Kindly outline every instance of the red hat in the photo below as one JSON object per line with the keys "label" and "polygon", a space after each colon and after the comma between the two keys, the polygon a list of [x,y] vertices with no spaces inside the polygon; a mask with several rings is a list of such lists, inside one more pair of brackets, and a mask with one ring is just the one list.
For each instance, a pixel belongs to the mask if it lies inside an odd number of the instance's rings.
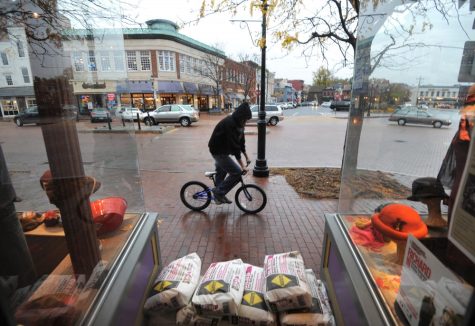
{"label": "red hat", "polygon": [[381,211],[376,213],[372,217],[372,221],[373,227],[389,238],[395,240],[403,240],[407,239],[408,235],[411,234],[417,238],[421,238],[427,235],[428,231],[427,227],[416,210],[409,206],[395,203],[383,207]]}

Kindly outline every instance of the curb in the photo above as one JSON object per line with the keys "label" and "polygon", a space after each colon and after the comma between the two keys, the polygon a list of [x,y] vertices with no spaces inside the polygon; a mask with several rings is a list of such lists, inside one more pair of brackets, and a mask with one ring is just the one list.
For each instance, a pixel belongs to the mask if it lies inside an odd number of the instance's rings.
{"label": "curb", "polygon": [[160,129],[143,129],[141,130],[129,128],[123,129],[115,129],[109,130],[108,128],[94,129],[82,129],[78,130],[78,133],[122,133],[120,134],[127,133],[146,134],[150,133],[155,134],[164,134],[176,128],[173,126],[168,126],[166,127],[160,127]]}

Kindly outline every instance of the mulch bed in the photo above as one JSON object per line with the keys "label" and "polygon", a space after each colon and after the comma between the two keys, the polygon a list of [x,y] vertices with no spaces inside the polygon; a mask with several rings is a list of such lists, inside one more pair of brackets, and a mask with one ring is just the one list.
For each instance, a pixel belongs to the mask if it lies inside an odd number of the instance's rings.
{"label": "mulch bed", "polygon": [[[340,168],[270,168],[271,174],[283,175],[288,183],[294,188],[296,192],[304,196],[319,199],[338,199],[340,191]],[[355,177],[350,180],[346,185],[351,189],[354,198],[362,198],[383,199],[387,198],[394,199],[404,199],[411,194],[411,190],[390,176],[391,174],[379,171],[357,170]]]}

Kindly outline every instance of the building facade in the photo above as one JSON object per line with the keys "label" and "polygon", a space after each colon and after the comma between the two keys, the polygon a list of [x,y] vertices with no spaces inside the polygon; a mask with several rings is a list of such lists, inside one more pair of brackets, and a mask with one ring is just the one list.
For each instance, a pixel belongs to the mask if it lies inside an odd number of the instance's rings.
{"label": "building facade", "polygon": [[413,94],[411,102],[414,104],[425,104],[431,107],[442,108],[454,108],[459,106],[463,102],[459,102],[460,85],[444,86],[420,85],[413,89]]}
{"label": "building facade", "polygon": [[[112,30],[95,30],[93,35],[84,30],[69,30],[66,35],[65,48],[71,55],[73,74],[72,84],[78,105],[83,113],[97,106],[111,108],[118,107],[134,107],[145,110],[151,110],[163,104],[190,104],[201,110],[207,110],[222,103],[223,93],[216,84],[220,77],[219,74],[226,58],[224,52],[178,33],[178,26],[171,21],[159,19],[146,21],[147,28],[139,28],[125,29],[119,32]],[[209,73],[216,70],[215,78]]]}
{"label": "building facade", "polygon": [[8,31],[0,41],[0,113],[2,117],[13,117],[22,110],[36,104],[33,87],[32,76],[25,32],[23,28],[17,27],[9,27]]}

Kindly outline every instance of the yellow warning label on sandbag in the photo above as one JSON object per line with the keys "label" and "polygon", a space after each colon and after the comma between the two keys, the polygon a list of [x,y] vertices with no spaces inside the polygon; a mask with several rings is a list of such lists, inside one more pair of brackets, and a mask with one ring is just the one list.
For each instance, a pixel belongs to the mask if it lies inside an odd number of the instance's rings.
{"label": "yellow warning label on sandbag", "polygon": [[153,289],[158,293],[162,292],[162,291],[174,288],[178,285],[179,282],[177,281],[169,281],[165,280],[158,282]]}
{"label": "yellow warning label on sandbag", "polygon": [[262,294],[257,292],[251,291],[244,291],[243,299],[242,300],[241,304],[244,305],[249,306],[267,311],[267,306],[264,300],[264,298]]}
{"label": "yellow warning label on sandbag", "polygon": [[199,291],[198,290],[198,295],[205,294],[213,294],[218,292],[225,293],[229,292],[229,284],[219,280],[212,280],[207,282],[206,282],[201,285]]}
{"label": "yellow warning label on sandbag", "polygon": [[283,274],[274,274],[276,275],[271,275],[267,277],[267,290],[271,290],[281,288],[285,288],[289,287],[296,286],[298,285],[298,281],[296,276]]}

